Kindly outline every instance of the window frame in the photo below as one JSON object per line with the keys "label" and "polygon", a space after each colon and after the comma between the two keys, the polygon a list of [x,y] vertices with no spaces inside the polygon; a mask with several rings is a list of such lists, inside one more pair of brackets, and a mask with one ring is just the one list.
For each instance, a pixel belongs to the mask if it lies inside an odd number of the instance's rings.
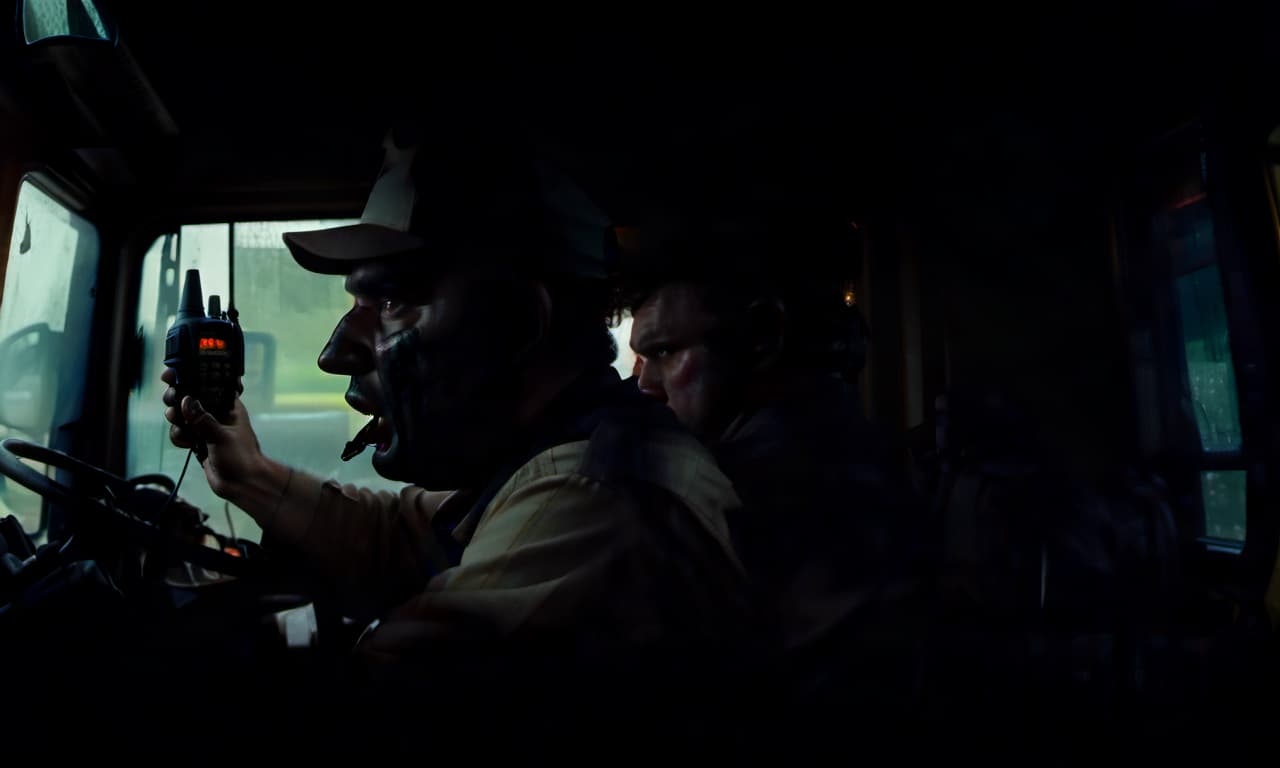
{"label": "window frame", "polygon": [[[1114,200],[1116,294],[1130,334],[1131,364],[1138,455],[1168,480],[1188,567],[1200,588],[1228,599],[1257,602],[1268,586],[1280,546],[1280,509],[1274,506],[1274,476],[1280,465],[1280,406],[1267,396],[1280,369],[1280,340],[1262,332],[1280,321],[1280,305],[1258,299],[1280,291],[1280,220],[1272,166],[1280,161],[1280,147],[1268,144],[1268,137],[1280,119],[1280,110],[1269,118],[1255,110],[1231,111],[1211,110],[1161,136],[1137,145],[1133,162],[1119,178]],[[1168,367],[1167,343],[1157,338],[1163,329],[1141,297],[1142,281],[1155,282],[1149,256],[1150,243],[1134,233],[1156,211],[1155,194],[1178,154],[1190,148],[1200,153],[1202,180],[1213,218],[1215,253],[1220,271],[1240,417],[1241,447],[1238,454],[1217,455],[1198,450],[1193,471],[1246,470],[1246,540],[1242,546],[1204,536],[1203,492],[1196,482],[1195,499],[1186,492],[1187,457],[1170,449],[1168,377],[1177,375],[1186,362],[1175,359],[1178,368]],[[1189,506],[1193,505],[1195,521],[1188,519]],[[1269,175],[1261,184],[1259,174]]]}
{"label": "window frame", "polygon": [[[1194,121],[1150,144],[1132,169],[1117,217],[1117,281],[1132,337],[1131,363],[1139,453],[1158,468],[1170,486],[1183,541],[1202,557],[1227,564],[1240,560],[1255,533],[1252,521],[1256,500],[1247,492],[1245,542],[1208,536],[1202,473],[1216,471],[1246,471],[1251,485],[1257,473],[1251,461],[1251,441],[1241,369],[1245,355],[1240,338],[1239,298],[1234,303],[1228,272],[1236,266],[1226,255],[1233,247],[1229,224],[1224,224],[1223,200],[1216,170],[1220,161],[1203,122]],[[1157,217],[1171,206],[1170,193],[1178,188],[1180,174],[1190,172],[1192,158],[1199,164],[1199,189],[1192,199],[1204,199],[1213,227],[1213,258],[1197,266],[1218,266],[1237,399],[1241,446],[1233,451],[1206,450],[1194,420],[1189,426],[1179,411],[1181,398],[1193,398],[1176,279],[1195,270],[1184,264],[1182,270],[1167,262],[1164,243],[1158,242],[1153,226]],[[1159,399],[1153,406],[1141,402],[1150,396]]]}
{"label": "window frame", "polygon": [[[1238,454],[1205,461],[1206,469],[1246,470],[1246,540],[1239,552],[1241,566],[1254,576],[1270,572],[1277,546],[1277,513],[1268,503],[1267,436],[1268,414],[1266,370],[1266,347],[1259,301],[1259,280],[1265,277],[1258,260],[1269,250],[1271,260],[1276,257],[1275,242],[1261,233],[1259,190],[1256,179],[1260,148],[1266,146],[1266,136],[1258,137],[1252,124],[1227,121],[1219,117],[1209,121],[1205,131],[1205,180],[1214,222],[1216,253],[1220,271],[1232,358],[1235,372],[1242,445]],[[1207,547],[1216,541],[1201,538]],[[1269,289],[1280,289],[1274,282]]]}

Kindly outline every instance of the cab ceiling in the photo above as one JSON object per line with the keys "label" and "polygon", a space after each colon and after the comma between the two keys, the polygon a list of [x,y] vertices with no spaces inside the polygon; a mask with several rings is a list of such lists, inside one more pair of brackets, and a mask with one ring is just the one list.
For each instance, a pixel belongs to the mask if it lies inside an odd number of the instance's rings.
{"label": "cab ceiling", "polygon": [[1268,9],[1238,10],[1200,1],[1131,6],[1048,3],[1021,11],[911,8],[899,3],[861,6],[828,19],[729,18],[689,22],[654,11],[649,18],[499,18],[483,24],[377,0],[333,5],[189,0],[185,2],[102,2],[120,20],[122,46],[114,52],[55,46],[23,50],[9,38],[0,104],[10,126],[59,149],[79,148],[76,158],[103,187],[144,188],[180,211],[212,216],[240,204],[356,213],[378,164],[380,137],[396,115],[425,107],[445,120],[452,111],[481,110],[541,135],[616,217],[628,219],[655,205],[699,205],[708,198],[743,196],[831,201],[854,210],[987,171],[1001,173],[1007,136],[1095,162],[1194,111],[1221,88],[1224,75],[1242,88],[1266,70]]}

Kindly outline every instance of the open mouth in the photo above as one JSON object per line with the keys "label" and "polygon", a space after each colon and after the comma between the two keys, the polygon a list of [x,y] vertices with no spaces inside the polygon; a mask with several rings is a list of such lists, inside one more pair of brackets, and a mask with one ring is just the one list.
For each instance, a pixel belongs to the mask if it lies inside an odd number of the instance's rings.
{"label": "open mouth", "polygon": [[373,428],[371,444],[375,446],[377,451],[381,452],[386,450],[390,447],[394,433],[391,423],[388,419],[378,416],[376,416],[370,421]]}
{"label": "open mouth", "polygon": [[390,446],[395,433],[389,420],[377,415],[372,415],[369,422],[346,444],[342,456],[342,461],[348,461],[361,453],[370,445],[375,446],[376,452],[385,452]]}

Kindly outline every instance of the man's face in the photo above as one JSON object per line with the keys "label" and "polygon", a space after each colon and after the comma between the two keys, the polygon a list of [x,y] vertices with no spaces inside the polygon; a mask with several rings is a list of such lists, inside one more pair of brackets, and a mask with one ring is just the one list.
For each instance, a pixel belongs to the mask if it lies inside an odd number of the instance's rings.
{"label": "man's face", "polygon": [[705,442],[718,439],[737,411],[742,383],[735,373],[731,355],[708,341],[716,327],[716,319],[707,309],[694,286],[689,283],[677,282],[664,285],[633,312],[631,347],[643,361],[637,381],[641,391],[666,403],[684,426]]}
{"label": "man's face", "polygon": [[463,488],[479,480],[494,454],[502,450],[514,427],[516,399],[511,373],[511,345],[498,301],[487,300],[484,282],[458,272],[426,279],[405,262],[374,262],[357,266],[346,279],[346,288],[354,298],[354,306],[338,323],[317,362],[321,370],[351,377],[346,399],[353,408],[372,417],[360,439],[376,446],[372,464],[381,475],[437,489]]}

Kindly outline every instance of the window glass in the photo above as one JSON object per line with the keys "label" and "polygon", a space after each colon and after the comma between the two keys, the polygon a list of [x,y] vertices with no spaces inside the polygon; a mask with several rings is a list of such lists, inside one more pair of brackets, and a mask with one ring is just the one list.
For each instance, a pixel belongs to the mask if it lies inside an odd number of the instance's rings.
{"label": "window glass", "polygon": [[1202,449],[1211,453],[1234,452],[1241,448],[1240,421],[1223,288],[1215,250],[1213,222],[1208,202],[1201,192],[1172,207],[1156,219],[1157,236],[1167,246],[1173,280],[1173,297],[1177,307],[1179,341],[1186,369],[1187,380]]}
{"label": "window glass", "polygon": [[631,326],[633,321],[629,311],[623,313],[619,322],[610,328],[617,350],[617,355],[612,365],[622,378],[627,378],[633,375],[636,361],[636,356],[630,345]]}
{"label": "window glass", "polygon": [[1214,264],[1176,278],[1176,289],[1184,354],[1197,427],[1203,449],[1207,452],[1234,452],[1240,450],[1242,443],[1236,385],[1232,363],[1219,268]]}
{"label": "window glass", "polygon": [[24,38],[28,44],[47,38],[69,36],[106,40],[111,38],[99,11],[92,0],[26,0],[22,4]]}
{"label": "window glass", "polygon": [[1201,473],[1201,485],[1205,515],[1205,534],[1210,537],[1244,544],[1246,535],[1246,505],[1247,471],[1209,471]]}
{"label": "window glass", "polygon": [[[26,179],[20,188],[0,303],[0,438],[17,437],[44,445],[52,444],[56,429],[79,418],[84,389],[100,244],[95,227]],[[28,533],[35,534],[43,528],[41,498],[8,480],[0,491],[0,516],[15,514]]]}

